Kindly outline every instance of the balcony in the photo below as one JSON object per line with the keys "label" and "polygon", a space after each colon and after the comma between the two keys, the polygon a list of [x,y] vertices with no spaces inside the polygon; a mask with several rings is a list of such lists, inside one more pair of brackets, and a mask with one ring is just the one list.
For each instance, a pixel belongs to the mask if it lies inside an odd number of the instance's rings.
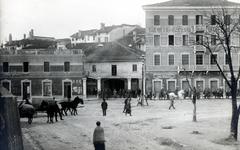
{"label": "balcony", "polygon": [[194,26],[194,30],[195,34],[197,32],[204,32],[206,30],[206,26],[204,25],[196,25]]}
{"label": "balcony", "polygon": [[205,53],[206,52],[206,48],[204,46],[200,45],[194,45],[194,53]]}

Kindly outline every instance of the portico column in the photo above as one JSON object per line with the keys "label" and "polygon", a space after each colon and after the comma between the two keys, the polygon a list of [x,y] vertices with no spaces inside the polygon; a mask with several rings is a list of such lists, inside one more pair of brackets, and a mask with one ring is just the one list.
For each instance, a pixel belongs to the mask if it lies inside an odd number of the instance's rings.
{"label": "portico column", "polygon": [[86,94],[87,88],[87,82],[86,84],[87,79],[85,78],[81,79],[83,80],[83,98],[87,98],[87,92]]}
{"label": "portico column", "polygon": [[97,92],[97,98],[99,98],[99,92],[101,91],[102,93],[101,88],[101,78],[98,78],[97,81],[97,90],[98,94]]}
{"label": "portico column", "polygon": [[128,80],[128,90],[131,90],[131,78],[126,79]]}

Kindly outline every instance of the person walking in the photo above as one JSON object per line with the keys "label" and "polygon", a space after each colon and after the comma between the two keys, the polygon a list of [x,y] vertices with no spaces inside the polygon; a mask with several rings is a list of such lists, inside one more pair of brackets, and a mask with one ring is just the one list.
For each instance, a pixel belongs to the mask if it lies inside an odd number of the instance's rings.
{"label": "person walking", "polygon": [[103,113],[103,116],[106,116],[106,112],[108,105],[105,99],[106,98],[103,98],[103,102],[101,104],[102,109]]}
{"label": "person walking", "polygon": [[130,114],[130,116],[132,116],[131,113],[131,98],[129,98],[127,102],[126,107],[125,115]]}
{"label": "person walking", "polygon": [[171,93],[169,94],[170,102],[169,111],[171,108],[175,109],[174,104],[175,94],[173,93]]}
{"label": "person walking", "polygon": [[105,143],[104,130],[101,126],[101,122],[99,121],[96,122],[97,127],[94,129],[93,138],[93,143],[95,150],[105,150]]}
{"label": "person walking", "polygon": [[127,112],[126,111],[126,107],[128,102],[128,98],[126,98],[124,102],[124,108],[123,113]]}

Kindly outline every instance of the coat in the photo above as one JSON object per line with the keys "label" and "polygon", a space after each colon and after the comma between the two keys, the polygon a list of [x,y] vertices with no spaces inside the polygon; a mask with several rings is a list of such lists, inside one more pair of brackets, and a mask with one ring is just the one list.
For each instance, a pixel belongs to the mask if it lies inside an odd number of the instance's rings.
{"label": "coat", "polygon": [[101,106],[103,110],[106,110],[108,106],[107,102],[102,102]]}
{"label": "coat", "polygon": [[94,131],[93,136],[93,143],[104,143],[105,141],[104,133],[104,129],[102,127],[98,126],[97,126]]}

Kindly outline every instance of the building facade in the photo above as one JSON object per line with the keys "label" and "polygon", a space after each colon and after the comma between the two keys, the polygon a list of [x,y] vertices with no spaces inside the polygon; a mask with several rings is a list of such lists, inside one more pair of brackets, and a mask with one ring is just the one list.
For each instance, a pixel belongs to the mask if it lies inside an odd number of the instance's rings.
{"label": "building facade", "polygon": [[71,44],[74,46],[81,43],[101,43],[112,42],[125,36],[126,35],[135,28],[139,26],[133,25],[129,25],[125,24],[119,25],[107,26],[106,27],[104,23],[101,23],[101,27],[100,29],[82,30],[84,31],[79,30],[78,32],[72,35],[71,36]]}
{"label": "building facade", "polygon": [[[238,20],[240,14],[230,15],[234,9],[239,9],[235,7],[240,4],[221,0],[215,0],[211,1],[203,0],[194,1],[190,0],[170,0],[170,1],[149,5],[142,6],[146,14],[146,91],[149,92],[151,91],[157,95],[163,87],[166,90],[172,91],[189,88],[186,78],[186,74],[190,74],[189,80],[192,85],[197,87],[202,92],[205,88],[209,88],[212,90],[219,88],[227,89],[225,82],[219,71],[213,58],[216,57],[221,67],[227,76],[229,77],[228,60],[223,50],[220,50],[212,55],[206,51],[205,47],[195,44],[203,39],[202,33],[204,33],[207,27],[214,29],[214,25],[209,25],[205,14],[209,14],[212,13],[214,7],[220,7],[220,3],[225,7],[229,7],[231,11],[229,11],[227,15],[232,19]],[[240,63],[240,51],[239,47],[240,43],[240,36],[236,35],[231,38],[231,44],[235,46],[235,48],[232,52],[232,58],[234,69],[237,73]],[[214,42],[214,36],[212,40]]]}
{"label": "building facade", "polygon": [[108,91],[110,97],[116,94],[119,96],[124,92],[128,92],[130,91],[136,93],[136,91],[142,88],[142,68],[143,64],[141,58],[142,54],[145,54],[141,51],[132,49],[121,44],[117,42],[109,42],[97,47],[86,57],[86,61],[84,67],[87,77],[87,95],[97,95],[98,92]]}
{"label": "building facade", "polygon": [[86,78],[84,81],[83,60],[83,54],[81,50],[52,50],[42,49],[35,50],[28,49],[30,50],[19,50],[13,54],[8,51],[1,50],[0,63],[0,81],[3,87],[7,88],[12,94],[16,96],[20,99],[24,99],[45,98],[50,98],[55,97],[58,99],[66,99],[70,97],[80,96],[82,97],[86,96]]}

